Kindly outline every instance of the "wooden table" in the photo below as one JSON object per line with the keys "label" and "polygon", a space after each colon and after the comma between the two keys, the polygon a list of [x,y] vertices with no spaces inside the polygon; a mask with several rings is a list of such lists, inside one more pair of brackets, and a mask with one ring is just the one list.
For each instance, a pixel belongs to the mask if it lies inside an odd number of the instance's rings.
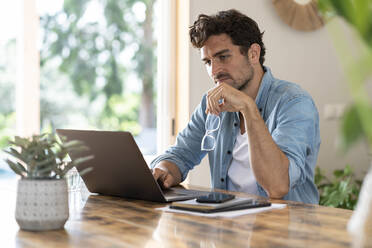
{"label": "wooden table", "polygon": [[7,247],[133,247],[212,247],[309,247],[352,247],[352,240],[345,227],[353,211],[292,202],[272,201],[289,204],[286,208],[228,219],[222,218],[211,218],[175,213],[163,212],[155,209],[166,205],[157,203],[106,196],[94,195],[89,195],[79,192],[70,192],[70,217],[63,230],[42,232],[27,232],[19,229],[14,217],[16,192],[14,187],[8,184],[0,189],[1,197],[7,201],[1,200],[0,217],[0,247]]}

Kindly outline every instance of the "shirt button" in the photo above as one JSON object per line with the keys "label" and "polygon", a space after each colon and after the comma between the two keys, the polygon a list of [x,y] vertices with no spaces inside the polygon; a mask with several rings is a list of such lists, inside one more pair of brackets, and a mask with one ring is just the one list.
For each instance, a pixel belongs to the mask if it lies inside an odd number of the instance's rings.
{"label": "shirt button", "polygon": [[234,123],[235,128],[237,126],[239,125],[236,123]]}
{"label": "shirt button", "polygon": [[259,111],[262,112],[262,108],[260,108]]}
{"label": "shirt button", "polygon": [[221,182],[224,182],[224,178],[221,178]]}
{"label": "shirt button", "polygon": [[230,149],[229,151],[228,149],[227,154],[229,154],[230,156],[231,152]]}

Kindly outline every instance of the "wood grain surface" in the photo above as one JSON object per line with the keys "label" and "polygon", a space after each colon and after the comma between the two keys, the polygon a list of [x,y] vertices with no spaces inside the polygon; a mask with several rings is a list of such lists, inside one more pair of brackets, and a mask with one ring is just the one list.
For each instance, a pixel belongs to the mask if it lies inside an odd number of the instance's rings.
{"label": "wood grain surface", "polygon": [[[163,212],[155,209],[166,205],[157,203],[108,196],[90,195],[79,192],[70,192],[70,217],[66,224],[64,229],[58,231],[38,232],[30,232],[20,230],[14,218],[15,202],[15,190],[6,189],[0,189],[1,194],[9,199],[1,209],[1,230],[0,241],[1,247],[134,247],[265,247],[352,247],[352,239],[346,230],[347,223],[353,211],[285,201],[271,201],[273,202],[289,204],[286,208],[233,218],[210,218],[184,214]],[[236,194],[243,197],[245,194]]]}

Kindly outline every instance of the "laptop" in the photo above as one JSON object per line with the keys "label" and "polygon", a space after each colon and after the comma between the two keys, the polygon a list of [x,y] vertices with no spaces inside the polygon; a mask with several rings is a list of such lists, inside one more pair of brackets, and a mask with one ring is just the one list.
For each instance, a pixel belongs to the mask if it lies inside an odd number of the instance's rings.
{"label": "laptop", "polygon": [[130,132],[120,131],[103,131],[83,130],[57,129],[57,135],[66,137],[66,142],[73,140],[80,140],[90,149],[87,151],[73,152],[68,154],[72,160],[82,156],[93,155],[93,159],[82,163],[76,168],[79,172],[90,166],[94,169],[88,173],[81,176],[89,192],[102,194],[157,202],[169,202],[190,199],[209,193],[204,191],[188,190],[175,187],[168,190],[162,190],[160,186],[153,176],[151,171]]}

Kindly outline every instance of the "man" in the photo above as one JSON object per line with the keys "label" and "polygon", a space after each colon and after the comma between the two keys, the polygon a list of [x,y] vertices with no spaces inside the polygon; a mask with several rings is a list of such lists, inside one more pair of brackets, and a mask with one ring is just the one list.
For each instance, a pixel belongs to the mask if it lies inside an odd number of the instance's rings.
{"label": "man", "polygon": [[[311,96],[295,84],[273,78],[268,67],[263,66],[265,51],[261,33],[255,21],[235,10],[220,11],[215,15],[200,15],[190,28],[190,38],[193,46],[200,49],[201,59],[205,64],[208,74],[215,83],[215,87],[209,90],[193,114],[186,128],[178,134],[176,144],[152,162],[153,175],[165,189],[178,184],[186,178],[188,171],[198,164],[208,152],[213,187],[218,188],[255,194],[272,198],[298,201],[318,204],[318,192],[314,182],[314,172],[320,144],[318,112]],[[215,137],[215,147],[212,151],[201,151],[201,143],[206,132],[205,122],[208,115],[220,116],[220,126]]]}

